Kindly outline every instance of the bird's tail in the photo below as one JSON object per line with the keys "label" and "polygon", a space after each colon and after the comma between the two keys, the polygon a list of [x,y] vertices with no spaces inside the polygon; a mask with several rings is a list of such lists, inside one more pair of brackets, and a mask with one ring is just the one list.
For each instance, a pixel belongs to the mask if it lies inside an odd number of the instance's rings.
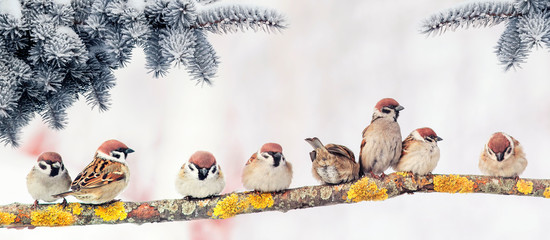
{"label": "bird's tail", "polygon": [[68,191],[68,192],[61,193],[53,195],[52,196],[56,198],[63,198],[67,196],[72,194],[73,193],[72,191]]}
{"label": "bird's tail", "polygon": [[309,143],[314,149],[320,148],[324,148],[324,146],[321,142],[317,137],[312,137],[314,138],[306,138],[305,141]]}

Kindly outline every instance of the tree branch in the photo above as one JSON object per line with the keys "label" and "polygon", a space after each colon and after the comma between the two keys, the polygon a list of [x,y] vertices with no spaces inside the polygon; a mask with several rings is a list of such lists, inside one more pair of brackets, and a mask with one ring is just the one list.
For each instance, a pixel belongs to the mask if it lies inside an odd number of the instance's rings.
{"label": "tree branch", "polygon": [[397,172],[389,175],[385,178],[380,180],[365,177],[355,182],[336,185],[307,186],[274,193],[262,193],[252,192],[232,193],[204,199],[194,199],[190,200],[180,199],[159,200],[147,202],[117,202],[100,205],[70,203],[64,208],[59,204],[47,204],[41,205],[36,209],[32,209],[32,205],[16,203],[0,207],[0,227],[21,227],[88,225],[98,224],[143,223],[183,221],[211,218],[217,219],[228,218],[240,214],[273,211],[285,212],[291,210],[356,202],[384,200],[405,194],[437,192],[458,193],[481,193],[538,197],[550,198],[550,179],[520,179],[470,175],[441,175],[415,176],[409,173]]}

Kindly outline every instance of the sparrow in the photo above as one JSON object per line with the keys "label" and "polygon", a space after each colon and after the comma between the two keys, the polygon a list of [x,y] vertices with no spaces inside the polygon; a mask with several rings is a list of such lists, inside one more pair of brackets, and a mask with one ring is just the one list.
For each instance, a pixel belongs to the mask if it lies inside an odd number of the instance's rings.
{"label": "sparrow", "polygon": [[478,167],[483,173],[491,176],[508,177],[512,177],[519,178],[519,175],[525,170],[527,163],[522,147],[518,141],[506,133],[498,132],[493,134],[485,146],[481,154]]}
{"label": "sparrow", "polygon": [[358,178],[360,169],[359,170],[359,165],[355,160],[354,153],[348,148],[344,146],[335,144],[327,144],[325,147],[318,138],[314,137],[315,138],[306,138],[305,141],[309,143],[314,149],[310,154],[310,157],[312,161],[312,174],[319,182],[330,184],[337,184],[352,181]]}
{"label": "sparrow", "polygon": [[56,195],[58,197],[64,197],[70,195],[86,203],[97,204],[105,203],[113,200],[118,194],[124,190],[128,183],[130,176],[130,172],[125,160],[128,154],[134,151],[118,140],[107,140],[97,150],[94,157],[94,160],[80,172],[72,183],[69,191]]}
{"label": "sparrow", "polygon": [[[38,205],[38,201],[41,200],[48,202],[53,202],[61,197],[54,197],[53,195],[61,193],[68,190],[71,184],[71,178],[67,170],[64,166],[61,156],[57,153],[53,152],[43,152],[38,158],[36,163],[28,174],[27,177],[27,189],[30,194],[35,200],[33,206],[35,209]],[[66,204],[65,198],[63,198],[63,203]]]}
{"label": "sparrow", "polygon": [[200,198],[206,198],[206,197],[219,194],[225,186],[224,176],[219,165],[218,165],[214,156],[210,152],[204,151],[196,151],[190,158],[181,168],[176,178],[175,185],[177,191],[185,197]]}
{"label": "sparrow", "polygon": [[437,142],[443,140],[442,138],[438,136],[432,129],[427,127],[417,129],[410,133],[408,137],[402,142],[402,152],[398,163],[393,169],[397,171],[406,171],[421,175],[425,175],[430,173],[435,169],[440,157],[440,151]]}
{"label": "sparrow", "polygon": [[276,143],[266,143],[261,147],[259,151],[253,154],[247,162],[244,168],[242,179],[243,186],[247,189],[264,192],[280,191],[288,188],[291,182],[293,173],[291,163],[286,161],[282,151],[282,147]]}
{"label": "sparrow", "polygon": [[382,178],[385,177],[384,171],[397,163],[400,157],[402,149],[402,140],[400,127],[397,121],[400,111],[404,109],[397,101],[391,98],[383,98],[376,104],[370,125],[365,128],[362,133],[363,138],[361,144],[359,159],[360,168],[363,175],[369,173],[375,178],[379,178],[380,173]]}

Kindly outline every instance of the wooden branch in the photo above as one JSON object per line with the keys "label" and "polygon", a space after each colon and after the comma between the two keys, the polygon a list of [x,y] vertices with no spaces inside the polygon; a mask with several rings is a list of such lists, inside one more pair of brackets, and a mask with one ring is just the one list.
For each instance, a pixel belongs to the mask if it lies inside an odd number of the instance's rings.
{"label": "wooden branch", "polygon": [[185,200],[181,199],[159,200],[147,202],[120,202],[98,205],[71,203],[64,208],[59,204],[47,204],[41,205],[36,209],[32,209],[32,204],[24,204],[16,203],[0,207],[0,227],[24,227],[86,225],[99,224],[144,223],[182,221],[211,218],[219,219],[232,217],[239,214],[273,211],[280,211],[285,212],[290,210],[364,201],[384,200],[408,193],[410,194],[418,192],[428,193],[433,192],[460,193],[481,193],[538,197],[550,198],[550,179],[521,179],[468,175],[442,175],[414,176],[410,173],[399,172],[391,174],[380,180],[366,177],[354,182],[334,185],[307,186],[275,193],[260,193],[252,192],[232,193],[204,199]]}

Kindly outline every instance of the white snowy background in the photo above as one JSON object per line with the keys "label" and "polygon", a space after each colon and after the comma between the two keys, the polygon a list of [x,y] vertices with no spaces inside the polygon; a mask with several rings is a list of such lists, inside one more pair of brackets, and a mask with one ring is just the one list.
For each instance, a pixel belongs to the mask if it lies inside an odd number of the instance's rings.
{"label": "white snowy background", "polygon": [[[38,116],[24,131],[21,148],[0,147],[0,204],[34,202],[26,190],[25,177],[41,151],[59,151],[73,178],[90,162],[96,149],[106,139],[117,138],[137,151],[127,158],[132,174],[129,186],[120,198],[125,201],[144,201],[180,197],[174,190],[174,178],[180,166],[197,150],[211,150],[222,167],[228,184],[223,192],[243,191],[240,176],[244,163],[263,143],[271,141],[280,143],[288,160],[294,164],[293,187],[318,184],[310,174],[309,145],[302,139],[316,135],[325,143],[338,143],[348,146],[358,155],[362,129],[370,122],[373,107],[380,98],[393,97],[406,108],[399,117],[403,138],[418,127],[431,126],[444,140],[439,143],[442,158],[433,173],[481,174],[477,167],[478,156],[492,132],[503,131],[520,140],[530,162],[522,178],[550,178],[548,151],[550,144],[550,55],[547,48],[534,51],[520,70],[504,72],[493,52],[505,24],[490,28],[459,30],[431,38],[419,33],[420,25],[427,16],[462,2],[457,0],[388,0],[384,1],[272,0],[225,1],[226,3],[253,4],[277,9],[288,17],[289,27],[280,34],[252,32],[207,36],[222,59],[214,86],[196,86],[184,69],[174,69],[164,78],[154,79],[145,69],[145,58],[141,49],[135,50],[132,62],[125,68],[116,71],[117,85],[112,90],[112,105],[108,112],[91,111],[82,99],[70,108],[68,127],[61,131],[50,130]],[[292,211],[242,215],[223,221],[204,220],[200,221],[136,225],[132,224],[14,230],[0,229],[0,239],[75,239],[83,237],[90,239],[401,239],[471,239],[520,239],[540,238],[547,234],[549,203],[543,198],[473,194],[431,194],[406,195],[381,202],[365,202]]]}

